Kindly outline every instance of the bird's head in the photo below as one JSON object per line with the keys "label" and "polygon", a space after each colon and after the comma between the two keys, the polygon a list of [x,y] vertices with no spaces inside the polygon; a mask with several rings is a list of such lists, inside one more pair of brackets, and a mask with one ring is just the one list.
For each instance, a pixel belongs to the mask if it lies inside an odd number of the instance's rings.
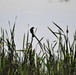
{"label": "bird's head", "polygon": [[30,32],[33,31],[34,27],[31,27],[30,30]]}
{"label": "bird's head", "polygon": [[34,27],[31,27],[31,29],[34,29]]}

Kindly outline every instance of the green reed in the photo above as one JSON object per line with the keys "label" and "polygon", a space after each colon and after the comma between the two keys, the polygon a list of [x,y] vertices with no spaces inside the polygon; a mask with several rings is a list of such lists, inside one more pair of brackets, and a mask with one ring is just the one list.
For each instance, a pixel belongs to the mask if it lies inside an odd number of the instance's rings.
{"label": "green reed", "polygon": [[[16,48],[15,39],[14,41],[15,27],[16,23],[14,23],[12,30],[10,27],[10,33],[11,37],[9,39],[9,36],[7,30],[3,30],[1,27],[0,45],[0,75],[76,75],[76,30],[75,32],[73,42],[71,43],[68,36],[69,34],[68,25],[66,31],[66,32],[54,22],[52,23],[58,28],[58,32],[54,32],[50,27],[47,27],[48,29],[56,38],[53,42],[53,44],[52,42],[51,44],[49,40],[46,40],[46,43],[42,43],[43,37],[40,39],[37,38],[37,43],[38,41],[37,45],[39,46],[38,51],[41,51],[38,53],[36,53],[37,49],[35,48],[33,48],[33,40],[36,38],[32,37],[34,38],[31,37],[31,41],[30,38],[29,33],[30,35],[29,29],[26,35],[24,33],[23,42],[22,49],[18,50]],[[7,35],[7,37],[6,37],[3,35]],[[9,24],[10,26],[10,22],[9,20]]]}

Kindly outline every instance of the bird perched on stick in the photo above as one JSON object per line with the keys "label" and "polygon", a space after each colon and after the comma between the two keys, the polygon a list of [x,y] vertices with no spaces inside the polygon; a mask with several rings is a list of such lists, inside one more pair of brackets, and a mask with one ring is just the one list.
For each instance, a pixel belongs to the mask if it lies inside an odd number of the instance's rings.
{"label": "bird perched on stick", "polygon": [[30,28],[30,32],[32,35],[32,41],[34,37],[35,37],[35,38],[38,42],[41,48],[42,48],[42,46],[41,42],[40,42],[43,38],[40,40],[38,39],[34,33],[34,27],[32,27]]}
{"label": "bird perched on stick", "polygon": [[31,27],[30,30],[31,35],[32,33],[32,38],[35,37],[38,42],[40,42],[38,38],[35,36],[34,31],[34,27]]}

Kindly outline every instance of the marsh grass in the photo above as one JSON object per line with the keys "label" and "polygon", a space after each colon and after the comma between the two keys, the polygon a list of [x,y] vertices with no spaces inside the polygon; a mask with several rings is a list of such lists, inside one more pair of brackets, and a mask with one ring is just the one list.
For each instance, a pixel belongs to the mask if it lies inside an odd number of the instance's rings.
{"label": "marsh grass", "polygon": [[[46,45],[45,43],[41,43],[41,42],[43,38],[43,36],[39,41],[39,39],[37,40],[39,45],[37,46],[40,46],[40,50],[39,51],[41,52],[37,53],[36,52],[35,48],[33,48],[33,42],[32,38],[30,42],[29,37],[30,39],[29,35],[29,31],[27,32],[26,37],[24,33],[23,41],[23,45],[21,50],[17,50],[16,47],[16,45],[14,40],[15,22],[13,27],[14,28],[10,29],[10,33],[11,37],[10,39],[7,31],[6,29],[5,31],[1,28],[0,46],[0,75],[76,75],[76,30],[75,32],[73,41],[72,44],[69,40],[68,34],[69,34],[68,26],[67,25],[66,33],[64,33],[64,30],[58,26],[55,22],[52,23],[58,28],[58,32],[54,32],[50,27],[47,27],[50,32],[56,37],[55,42],[54,40],[51,44],[49,40],[46,40]],[[6,39],[4,35],[4,34],[5,32],[8,37]],[[57,54],[57,58],[56,59],[55,54]],[[20,53],[22,53],[22,57],[21,55]],[[10,22],[9,23],[10,25]]]}

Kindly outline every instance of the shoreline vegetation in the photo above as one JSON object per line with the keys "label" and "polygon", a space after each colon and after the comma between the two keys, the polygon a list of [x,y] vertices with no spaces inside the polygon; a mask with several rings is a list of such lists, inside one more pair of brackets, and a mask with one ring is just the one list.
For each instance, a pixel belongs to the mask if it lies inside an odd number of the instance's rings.
{"label": "shoreline vegetation", "polygon": [[[43,37],[39,40],[36,35],[38,43],[37,43],[40,48],[40,52],[38,53],[35,52],[36,50],[32,48],[32,44],[34,39],[32,38],[35,38],[35,36],[31,38],[31,41],[29,41],[29,30],[27,33],[25,38],[25,34],[24,33],[23,41],[22,50],[16,50],[16,45],[14,40],[15,22],[12,29],[10,29],[10,33],[11,37],[9,39],[9,36],[7,30],[3,30],[1,27],[0,45],[0,75],[76,75],[76,32],[75,30],[73,42],[71,43],[68,36],[69,32],[68,27],[67,25],[66,32],[66,33],[63,32],[65,31],[54,22],[51,22],[59,29],[57,30],[59,31],[55,32],[49,27],[47,27],[48,29],[56,38],[53,42],[52,44],[51,42],[51,45],[49,40],[46,40],[46,45],[45,43],[41,43],[41,42],[44,38]],[[55,57],[55,53],[57,54],[57,58]],[[7,36],[7,38],[5,38],[5,33]],[[21,52],[22,54],[24,56],[21,56]],[[10,20],[9,23],[10,25]]]}

